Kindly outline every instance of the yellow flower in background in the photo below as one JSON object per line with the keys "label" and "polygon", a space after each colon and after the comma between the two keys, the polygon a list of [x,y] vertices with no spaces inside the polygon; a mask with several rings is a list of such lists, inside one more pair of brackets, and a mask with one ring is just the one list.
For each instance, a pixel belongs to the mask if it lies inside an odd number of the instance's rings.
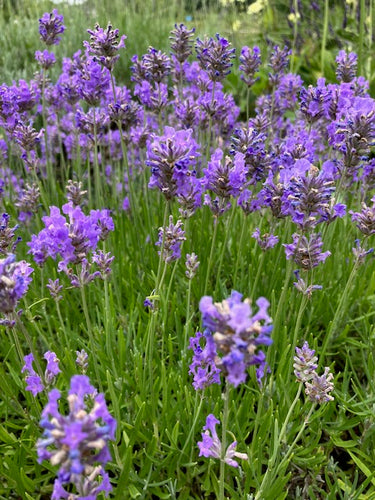
{"label": "yellow flower in background", "polygon": [[257,14],[261,12],[266,6],[266,0],[256,0],[256,2],[255,2],[248,7],[247,13],[251,15],[252,14]]}
{"label": "yellow flower in background", "polygon": [[237,32],[239,29],[241,25],[241,21],[239,21],[238,19],[236,20],[232,23],[232,28],[233,32]]}
{"label": "yellow flower in background", "polygon": [[290,13],[288,16],[288,20],[293,23],[299,22],[297,21],[300,19],[300,15],[298,11],[296,15],[296,13]]}

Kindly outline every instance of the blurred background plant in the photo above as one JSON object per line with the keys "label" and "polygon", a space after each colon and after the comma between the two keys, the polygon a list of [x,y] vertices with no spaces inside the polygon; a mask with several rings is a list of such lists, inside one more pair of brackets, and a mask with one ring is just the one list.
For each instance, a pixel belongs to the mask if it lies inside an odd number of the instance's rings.
{"label": "blurred background plant", "polygon": [[[0,31],[2,79],[5,83],[11,83],[12,79],[31,78],[37,66],[33,53],[40,48],[35,20],[39,18],[40,12],[49,11],[57,7],[64,16],[69,34],[56,52],[58,57],[71,56],[82,44],[87,28],[92,28],[95,24],[106,25],[108,21],[113,21],[127,37],[127,57],[122,57],[116,68],[116,79],[125,83],[130,80],[130,57],[134,54],[144,54],[150,45],[164,51],[169,51],[169,33],[175,23],[184,22],[189,28],[194,26],[198,37],[217,32],[228,38],[237,49],[238,56],[242,46],[259,45],[262,54],[269,52],[275,44],[289,46],[293,51],[291,70],[300,74],[305,84],[313,83],[323,74],[328,81],[335,81],[335,59],[340,49],[358,52],[358,73],[370,80],[370,91],[375,91],[375,63],[371,56],[374,48],[374,0],[368,0],[214,0],[112,0],[0,0]],[[238,71],[234,71],[227,82],[236,97],[241,99],[243,90]],[[261,93],[267,84],[266,68],[253,89],[256,94]],[[18,57],[21,46],[22,57]],[[60,71],[57,64],[54,71]]]}

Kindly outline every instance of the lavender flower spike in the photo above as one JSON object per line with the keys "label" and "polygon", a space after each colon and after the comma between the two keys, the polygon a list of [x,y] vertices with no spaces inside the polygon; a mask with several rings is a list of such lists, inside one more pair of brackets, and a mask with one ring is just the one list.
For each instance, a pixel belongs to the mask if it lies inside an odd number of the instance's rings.
{"label": "lavender flower spike", "polygon": [[169,226],[159,228],[159,238],[155,245],[162,247],[162,257],[165,262],[169,263],[179,259],[181,256],[181,245],[184,240],[186,240],[185,233],[182,228],[184,224],[179,220],[173,225],[173,216],[169,216]]}
{"label": "lavender flower spike", "polygon": [[329,394],[334,389],[334,385],[332,382],[333,378],[334,378],[332,373],[330,373],[330,368],[325,366],[325,370],[323,376],[318,376],[314,371],[311,381],[305,383],[305,392],[308,396],[311,401],[321,404],[321,403],[333,401],[334,397]]}
{"label": "lavender flower spike", "polygon": [[[111,489],[108,476],[102,467],[111,459],[107,441],[114,440],[116,427],[116,421],[108,412],[103,393],[99,395],[91,384],[88,377],[84,375],[74,375],[71,380],[71,385],[68,397],[69,414],[65,416],[59,412],[58,401],[61,395],[59,389],[50,390],[48,403],[42,413],[41,426],[44,430],[43,436],[37,443],[38,459],[40,463],[44,460],[49,460],[51,464],[60,466],[54,488],[52,499],[69,498],[75,499],[84,498],[96,499],[101,490],[107,495]],[[93,401],[93,405],[87,406],[88,401]],[[98,481],[98,476],[102,476],[102,482]],[[77,494],[73,493],[73,488]]]}
{"label": "lavender flower spike", "polygon": [[295,262],[305,270],[310,270],[319,265],[320,262],[324,262],[327,257],[331,255],[331,251],[321,252],[323,244],[320,233],[312,233],[308,240],[306,236],[301,236],[294,232],[293,237],[293,244],[282,244],[285,248],[286,257],[288,260],[292,258]]}
{"label": "lavender flower spike", "polygon": [[206,425],[203,427],[204,433],[202,433],[202,441],[197,443],[200,450],[199,456],[210,457],[224,460],[224,462],[231,466],[236,468],[239,466],[238,462],[233,457],[239,458],[244,460],[248,460],[248,455],[244,453],[240,453],[235,450],[237,445],[236,441],[229,445],[223,458],[222,444],[218,436],[216,430],[216,425],[220,423],[213,414],[209,414],[206,420]]}
{"label": "lavender flower spike", "polygon": [[90,35],[90,42],[85,41],[84,45],[87,49],[89,53],[93,54],[100,64],[105,67],[110,71],[112,71],[115,64],[119,58],[118,51],[121,48],[125,48],[125,42],[126,36],[123,34],[118,42],[119,34],[119,29],[112,29],[112,27],[109,23],[105,30],[96,23],[94,30],[86,30]]}
{"label": "lavender flower spike", "polygon": [[312,378],[314,373],[318,366],[316,363],[318,359],[315,355],[315,350],[310,349],[307,341],[306,340],[301,348],[296,347],[296,355],[294,358],[294,372],[296,377],[299,382],[306,382]]}
{"label": "lavender flower spike", "polygon": [[47,45],[58,45],[61,39],[58,35],[63,33],[65,31],[65,27],[63,24],[64,17],[58,13],[57,9],[53,9],[52,13],[44,13],[42,17],[39,20],[39,27],[40,39]]}
{"label": "lavender flower spike", "polygon": [[34,397],[39,393],[44,390],[44,386],[40,377],[38,376],[33,367],[32,364],[34,360],[34,357],[32,353],[24,357],[25,364],[22,369],[20,373],[28,372],[25,378],[26,384],[26,390],[31,392]]}
{"label": "lavender flower spike", "polygon": [[247,375],[246,370],[252,365],[257,365],[261,367],[258,373],[260,378],[262,373],[266,374],[265,357],[264,352],[258,349],[260,345],[269,345],[273,342],[270,336],[272,330],[271,319],[268,315],[267,310],[270,304],[265,298],[261,297],[256,301],[258,312],[253,314],[249,299],[242,300],[242,294],[233,290],[231,296],[220,303],[213,303],[212,297],[206,296],[202,297],[199,307],[202,314],[203,325],[212,333],[218,354],[215,358],[215,364],[223,373],[231,384],[236,387],[241,383],[245,382]]}

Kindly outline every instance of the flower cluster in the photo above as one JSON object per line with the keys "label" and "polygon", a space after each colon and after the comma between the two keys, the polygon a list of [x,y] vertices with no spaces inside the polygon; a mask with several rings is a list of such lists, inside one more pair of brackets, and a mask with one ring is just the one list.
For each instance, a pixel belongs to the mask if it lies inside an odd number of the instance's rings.
{"label": "flower cluster", "polygon": [[230,72],[232,65],[231,61],[235,56],[235,50],[227,40],[216,33],[216,39],[207,37],[203,40],[197,39],[195,49],[196,47],[197,58],[201,66],[208,74],[211,80],[215,82],[223,80]]}
{"label": "flower cluster", "polygon": [[[207,381],[216,382],[216,371],[213,365],[220,370],[230,383],[236,387],[247,379],[247,369],[252,365],[258,365],[257,378],[259,383],[264,375],[266,367],[264,351],[258,349],[260,345],[269,345],[273,342],[270,337],[272,329],[271,319],[268,315],[267,310],[270,304],[263,296],[256,301],[258,312],[253,315],[250,299],[242,300],[242,296],[239,292],[233,291],[228,299],[224,300],[220,303],[213,303],[212,297],[206,296],[202,297],[199,307],[202,314],[203,325],[207,330],[205,334],[206,340],[206,345],[203,351],[200,345],[201,334],[195,339],[191,341],[191,347],[194,351],[194,358],[190,370],[194,375],[194,384],[198,389],[208,385]],[[202,371],[206,369],[207,375]]]}
{"label": "flower cluster", "polygon": [[324,374],[319,377],[316,371],[318,366],[317,363],[318,359],[315,355],[315,351],[311,349],[306,340],[301,348],[296,347],[296,355],[294,358],[294,372],[298,381],[305,384],[305,392],[311,401],[320,404],[334,400],[334,397],[330,394],[334,388],[334,384],[332,383],[333,375],[330,371],[329,367],[325,367]]}
{"label": "flower cluster", "polygon": [[125,48],[125,42],[126,36],[122,35],[119,41],[119,29],[113,29],[109,23],[106,29],[101,28],[99,24],[96,24],[94,30],[87,30],[90,35],[90,42],[84,42],[84,45],[90,54],[93,54],[103,67],[107,68],[110,72],[119,58],[118,50],[121,48]]}
{"label": "flower cluster", "polygon": [[183,224],[179,219],[174,225],[173,223],[173,216],[169,216],[169,225],[165,227],[159,227],[159,238],[156,245],[161,247],[161,252],[158,254],[162,253],[162,258],[164,262],[169,263],[179,259],[181,256],[181,248],[182,242],[186,240],[185,233],[182,228]]}
{"label": "flower cluster", "polygon": [[[51,390],[48,397],[48,402],[42,413],[40,425],[44,430],[42,438],[37,443],[38,459],[40,463],[48,459],[53,466],[59,465],[59,470],[54,485],[52,499],[74,499],[85,498],[96,499],[99,493],[103,491],[106,497],[111,490],[108,474],[104,470],[104,466],[111,458],[107,443],[115,438],[116,422],[108,411],[103,393],[98,394],[86,375],[74,375],[71,380],[68,396],[69,413],[65,415],[60,413],[58,402],[61,396],[60,390],[55,389]],[[75,487],[75,493],[70,489]]]}
{"label": "flower cluster", "polygon": [[39,31],[41,40],[47,45],[58,45],[61,39],[58,35],[63,33],[65,31],[65,27],[63,24],[63,16],[58,13],[57,9],[53,9],[52,13],[44,13],[42,17],[39,20]]}
{"label": "flower cluster", "polygon": [[18,302],[25,294],[32,280],[31,275],[34,269],[25,261],[16,261],[16,256],[13,254],[7,254],[5,257],[0,259],[0,312],[6,315],[15,312]]}
{"label": "flower cluster", "polygon": [[43,391],[45,387],[45,385],[49,386],[53,384],[57,376],[61,371],[59,367],[59,360],[54,352],[48,351],[44,354],[44,358],[47,362],[46,369],[44,375],[44,385],[41,377],[37,373],[34,369],[32,365],[34,361],[34,355],[31,353],[24,357],[25,364],[20,372],[29,372],[25,379],[27,385],[26,390],[31,392],[34,397],[39,393]]}
{"label": "flower cluster", "polygon": [[43,265],[48,257],[56,259],[59,254],[62,259],[59,264],[59,270],[64,269],[70,263],[80,263],[87,256],[88,252],[96,249],[99,242],[106,239],[110,231],[113,231],[114,227],[113,221],[108,210],[91,210],[90,215],[85,215],[79,206],[74,206],[73,201],[62,206],[62,215],[59,208],[55,206],[50,207],[50,215],[42,217],[45,227],[37,235],[33,235],[29,245],[30,251],[38,265]]}

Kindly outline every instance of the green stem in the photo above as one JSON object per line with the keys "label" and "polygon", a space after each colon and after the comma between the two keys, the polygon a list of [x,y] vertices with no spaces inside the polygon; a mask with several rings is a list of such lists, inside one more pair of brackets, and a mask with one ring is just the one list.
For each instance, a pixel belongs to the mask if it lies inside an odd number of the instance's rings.
{"label": "green stem", "polygon": [[[263,498],[262,495],[264,490],[268,487],[269,477],[273,470],[277,457],[280,447],[280,445],[284,438],[286,433],[286,430],[295,407],[299,399],[302,389],[302,384],[300,383],[295,397],[290,407],[286,417],[279,435],[277,443],[275,447],[272,455],[269,460],[267,470],[264,476],[261,484],[255,497],[255,500],[259,500]],[[304,428],[303,426],[298,434],[298,438],[300,436]],[[284,458],[280,463],[278,467],[284,462]],[[292,446],[297,442],[296,439]]]}
{"label": "green stem", "polygon": [[91,353],[93,357],[94,365],[94,370],[98,385],[99,383],[100,392],[103,392],[103,389],[100,375],[99,374],[98,363],[98,359],[96,354],[97,350],[96,346],[90,318],[86,298],[85,289],[84,285],[80,287],[81,292],[82,304],[87,327],[88,334],[91,348]]}
{"label": "green stem", "polygon": [[184,334],[183,351],[184,355],[186,352],[188,343],[190,320],[191,322],[190,313],[191,293],[192,279],[189,279],[189,281],[187,293],[186,314],[186,320],[184,330]]}
{"label": "green stem", "polygon": [[206,295],[208,287],[208,280],[209,282],[210,273],[213,261],[213,256],[216,243],[217,230],[218,226],[218,217],[214,216],[214,229],[211,244],[210,254],[207,266],[207,269],[205,282],[204,291],[203,295]]}
{"label": "green stem", "polygon": [[322,366],[324,358],[329,341],[332,341],[331,336],[335,334],[338,324],[343,315],[345,311],[347,299],[359,266],[359,262],[360,261],[356,260],[353,266],[352,270],[350,274],[344,290],[337,307],[332,321],[323,342],[322,347],[319,358],[319,365]]}
{"label": "green stem", "polygon": [[324,71],[325,67],[324,68],[325,51],[327,40],[328,29],[329,19],[329,0],[325,0],[324,7],[324,11],[323,32],[321,50],[321,70],[322,76],[324,75]]}
{"label": "green stem", "polygon": [[[201,412],[202,407],[204,399],[203,393],[198,393],[197,390],[195,395],[194,410],[194,417],[191,425],[190,430],[180,454],[179,458],[177,462],[177,468],[178,468],[186,449],[190,443],[191,440],[195,432],[196,425]],[[192,457],[190,457],[190,462],[192,462]],[[198,397],[199,399],[199,406],[198,403]]]}
{"label": "green stem", "polygon": [[101,187],[102,183],[101,181],[100,174],[98,156],[98,149],[97,130],[96,113],[96,109],[94,106],[93,110],[94,130],[94,166],[95,186],[95,190],[96,204],[102,205]]}
{"label": "green stem", "polygon": [[226,437],[227,429],[229,414],[229,395],[230,387],[228,381],[226,383],[225,391],[223,395],[224,401],[224,405],[222,421],[222,429],[221,452],[220,468],[219,485],[219,500],[225,500],[225,465],[226,443]]}
{"label": "green stem", "polygon": [[358,64],[358,74],[361,75],[363,74],[363,63],[365,36],[366,13],[365,0],[360,0],[360,10],[359,29],[359,33]]}
{"label": "green stem", "polygon": [[243,238],[244,238],[246,223],[246,218],[242,221],[241,228],[241,234],[240,236],[238,248],[236,253],[237,253],[236,261],[234,270],[233,275],[233,287],[234,289],[238,289],[236,286],[237,275],[239,267],[240,260],[242,253]]}
{"label": "green stem", "polygon": [[216,282],[215,291],[217,291],[218,286],[220,282],[220,277],[224,256],[226,250],[229,237],[229,235],[233,226],[233,221],[235,213],[236,208],[236,204],[233,202],[231,213],[229,219],[227,219],[226,223],[225,232],[225,236],[220,255],[218,267],[216,275]]}

